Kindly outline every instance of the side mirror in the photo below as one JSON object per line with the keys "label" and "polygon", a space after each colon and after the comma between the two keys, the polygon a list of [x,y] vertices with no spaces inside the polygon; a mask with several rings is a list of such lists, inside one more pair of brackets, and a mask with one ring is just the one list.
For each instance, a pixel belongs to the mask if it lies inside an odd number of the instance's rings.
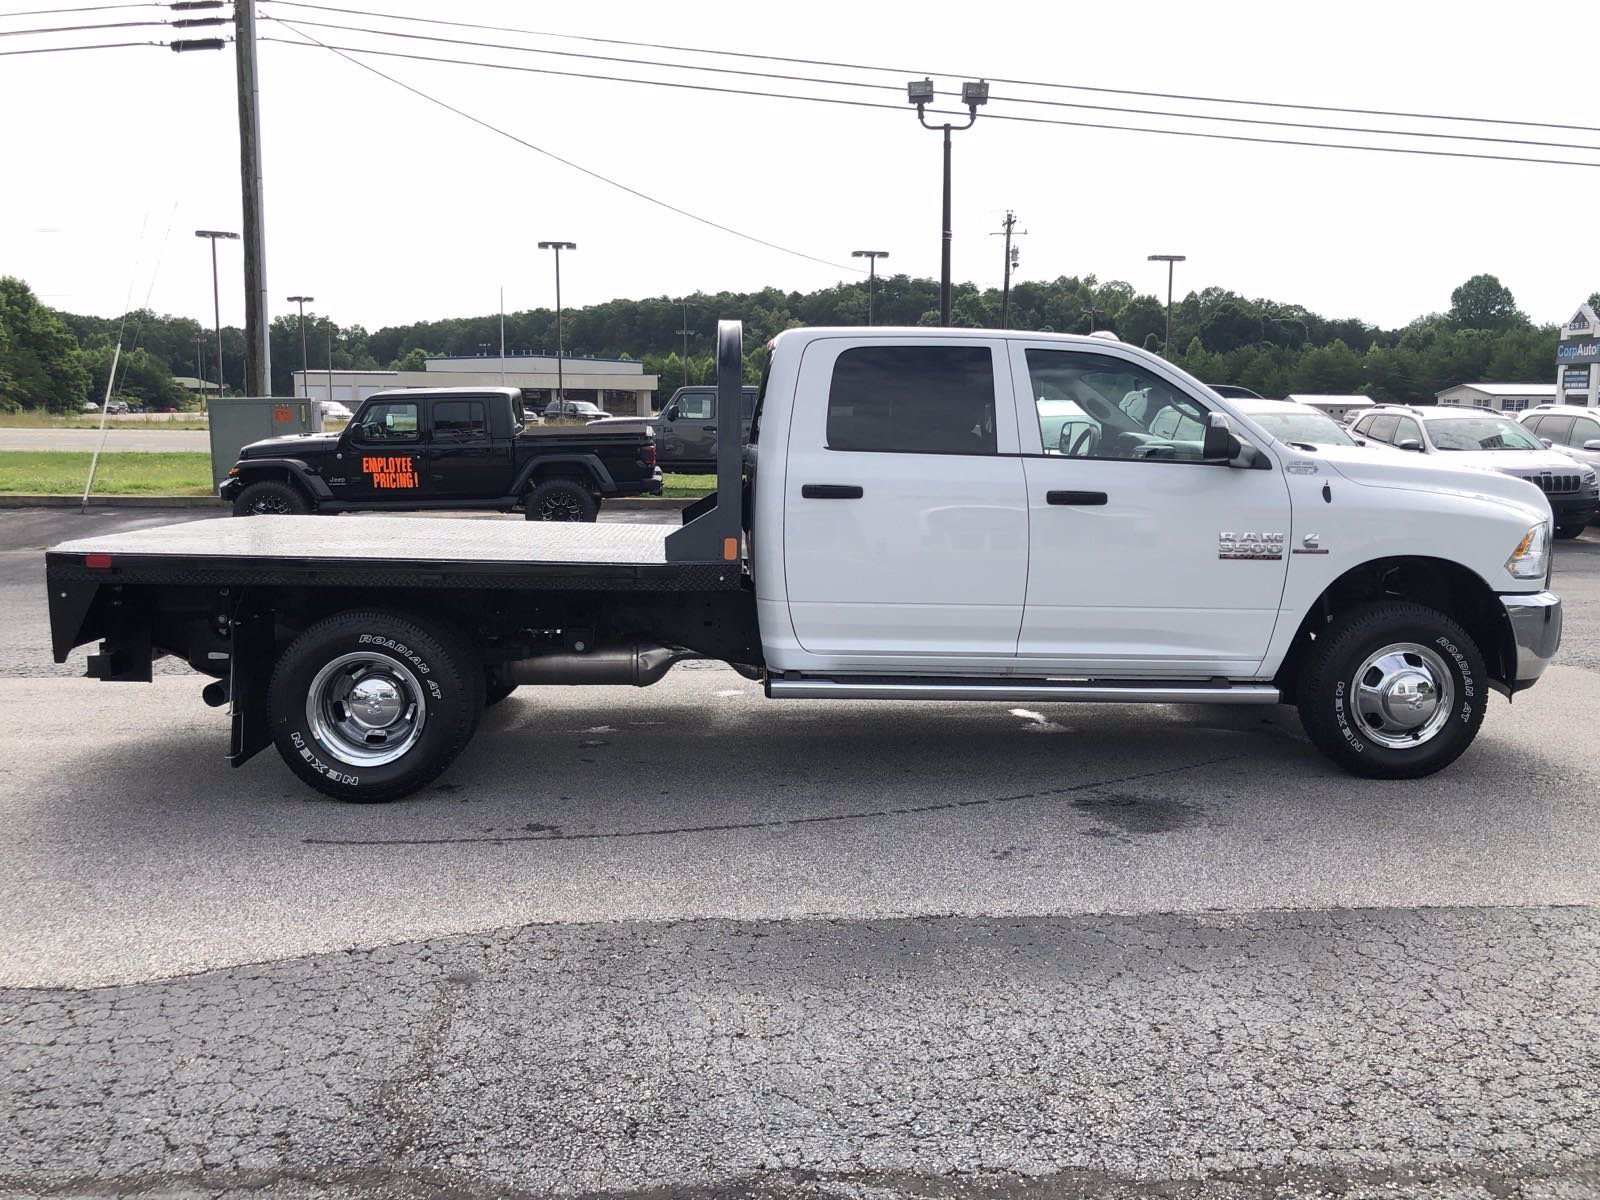
{"label": "side mirror", "polygon": [[662,419],[668,422],[672,422],[676,420],[678,416],[678,406],[675,404],[669,404],[661,413]]}
{"label": "side mirror", "polygon": [[1584,442],[1582,448],[1586,451],[1591,451],[1600,452],[1600,439],[1591,439]]}
{"label": "side mirror", "polygon": [[1231,422],[1225,414],[1211,411],[1204,431],[1201,452],[1202,462],[1225,465],[1240,454],[1241,444],[1231,431]]}
{"label": "side mirror", "polygon": [[1404,438],[1395,443],[1397,449],[1408,451],[1419,452],[1423,449],[1421,443],[1418,439],[1412,438]]}
{"label": "side mirror", "polygon": [[1554,449],[1554,443],[1552,439],[1542,437],[1538,439],[1546,449]]}

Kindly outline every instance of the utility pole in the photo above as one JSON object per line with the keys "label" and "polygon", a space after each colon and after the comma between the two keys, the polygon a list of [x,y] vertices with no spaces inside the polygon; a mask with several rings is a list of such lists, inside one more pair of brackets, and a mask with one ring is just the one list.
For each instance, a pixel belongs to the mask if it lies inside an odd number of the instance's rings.
{"label": "utility pole", "polygon": [[205,342],[204,333],[197,335],[195,339],[196,349],[196,377],[200,384],[200,390],[202,401],[204,401],[206,388],[203,359],[203,350]]}
{"label": "utility pole", "polygon": [[877,259],[889,257],[889,252],[880,250],[854,250],[851,257],[866,257],[869,261],[868,314],[868,326],[871,327],[874,323],[875,268]]}
{"label": "utility pole", "polygon": [[1176,262],[1186,261],[1186,255],[1172,255],[1154,254],[1147,256],[1147,261],[1163,261],[1167,263],[1169,270],[1169,279],[1166,310],[1166,330],[1163,346],[1163,356],[1170,357],[1171,319],[1173,296],[1173,276],[1174,266]]}
{"label": "utility pole", "polygon": [[334,401],[333,380],[332,351],[333,347],[331,318],[325,318],[326,343],[327,355],[327,378],[328,400],[330,404]]}
{"label": "utility pole", "polygon": [[688,306],[686,296],[680,302],[683,308],[683,323],[678,333],[683,337],[682,370],[682,386],[688,386],[689,359],[688,354],[688,340],[694,331],[689,328]]}
{"label": "utility pole", "polygon": [[1090,327],[1089,331],[1092,335],[1097,329],[1096,319],[1099,315],[1103,315],[1106,310],[1102,310],[1092,304],[1082,309],[1082,313],[1090,318]]}
{"label": "utility pole", "polygon": [[255,396],[271,395],[268,303],[264,239],[263,182],[260,146],[259,93],[257,74],[255,20],[255,0],[235,0],[234,13],[242,194],[242,225],[244,237],[244,277],[246,297],[246,393]]}
{"label": "utility pole", "polygon": [[308,396],[308,370],[307,343],[304,304],[313,301],[314,297],[299,295],[286,297],[288,302],[299,303],[299,329],[302,351],[301,392],[302,398]]}
{"label": "utility pole", "polygon": [[220,322],[220,295],[219,288],[216,243],[218,239],[239,240],[239,234],[225,231],[207,230],[195,230],[195,236],[210,239],[213,272],[214,314],[216,345],[216,365],[218,377],[218,387],[217,396],[221,397],[224,384],[222,349],[222,338]]}
{"label": "utility pole", "polygon": [[558,374],[558,413],[564,415],[564,382],[562,312],[560,274],[560,255],[562,250],[576,250],[577,246],[574,242],[560,241],[540,241],[537,248],[553,250],[555,255],[555,281],[557,332],[558,346],[557,354]]}
{"label": "utility pole", "polygon": [[1017,219],[1013,211],[1008,209],[1002,223],[1003,227],[1001,231],[993,232],[990,236],[1004,236],[1004,257],[1001,322],[999,326],[1003,329],[1009,328],[1009,297],[1012,270],[1020,263],[1020,252],[1012,246],[1012,237],[1027,235],[1027,230],[1015,231],[1014,227]]}

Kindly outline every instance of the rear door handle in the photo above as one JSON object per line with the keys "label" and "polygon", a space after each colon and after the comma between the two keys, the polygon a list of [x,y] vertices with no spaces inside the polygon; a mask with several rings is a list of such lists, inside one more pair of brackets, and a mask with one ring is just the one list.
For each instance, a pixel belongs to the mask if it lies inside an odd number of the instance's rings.
{"label": "rear door handle", "polygon": [[1046,499],[1048,505],[1105,506],[1108,501],[1107,493],[1102,492],[1080,491],[1048,491]]}
{"label": "rear door handle", "polygon": [[862,486],[833,484],[804,484],[801,489],[801,497],[811,499],[860,499],[864,494]]}

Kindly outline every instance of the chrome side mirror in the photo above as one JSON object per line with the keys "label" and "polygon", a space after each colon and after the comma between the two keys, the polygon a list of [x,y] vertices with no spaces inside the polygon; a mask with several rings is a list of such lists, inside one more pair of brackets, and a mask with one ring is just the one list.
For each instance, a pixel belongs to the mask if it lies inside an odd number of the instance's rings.
{"label": "chrome side mirror", "polygon": [[1591,439],[1584,442],[1582,447],[1585,451],[1600,452],[1600,439]]}
{"label": "chrome side mirror", "polygon": [[1400,440],[1395,444],[1398,449],[1406,451],[1420,452],[1422,448],[1421,442],[1417,439],[1413,438],[1406,438]]}

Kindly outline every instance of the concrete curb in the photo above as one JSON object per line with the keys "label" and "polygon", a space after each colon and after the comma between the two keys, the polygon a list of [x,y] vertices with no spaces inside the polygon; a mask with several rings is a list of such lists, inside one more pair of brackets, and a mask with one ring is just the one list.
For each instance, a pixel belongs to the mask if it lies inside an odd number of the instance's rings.
{"label": "concrete curb", "polygon": [[[88,499],[91,507],[103,507],[173,509],[205,509],[228,508],[227,503],[216,497],[200,496],[92,496]],[[693,503],[695,498],[665,497],[630,497],[604,500],[603,509],[621,511],[679,511]],[[79,496],[13,494],[0,496],[0,509],[31,508],[76,508],[82,503]]]}

